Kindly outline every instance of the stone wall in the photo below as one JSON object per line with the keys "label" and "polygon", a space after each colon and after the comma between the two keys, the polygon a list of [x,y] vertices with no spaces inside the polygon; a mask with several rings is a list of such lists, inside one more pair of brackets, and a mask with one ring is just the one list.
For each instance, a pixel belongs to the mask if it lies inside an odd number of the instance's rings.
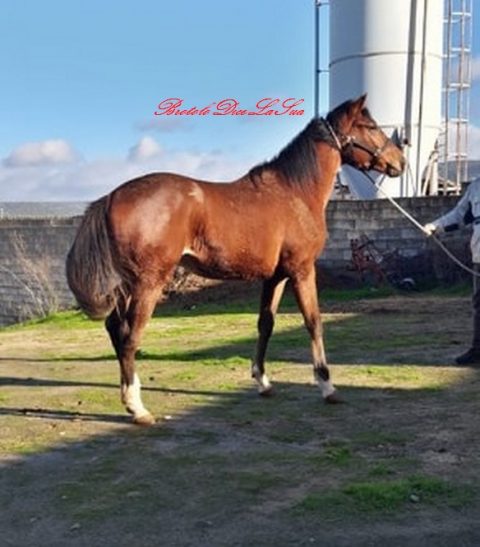
{"label": "stone wall", "polygon": [[[12,323],[56,309],[72,305],[73,298],[68,289],[65,277],[65,258],[79,223],[79,217],[71,218],[27,219],[0,219],[0,326]],[[427,239],[386,200],[371,201],[332,201],[328,208],[329,240],[325,251],[320,260],[320,266],[341,282],[343,276],[356,276],[349,269],[351,258],[350,240],[364,235],[372,241],[380,254],[386,256],[394,254],[397,258],[396,266],[402,277],[412,277],[416,280],[432,279],[447,282],[458,281],[464,274],[437,247],[432,241]],[[399,199],[399,203],[422,223],[432,220],[453,207],[458,198],[437,197],[433,198]],[[444,236],[443,241],[464,261],[469,259],[468,248],[469,230],[465,229]]]}
{"label": "stone wall", "polygon": [[24,320],[28,318],[41,316],[53,311],[73,305],[73,298],[67,286],[65,275],[65,257],[72,242],[80,219],[29,219],[0,219],[0,326]]}
{"label": "stone wall", "polygon": [[[371,201],[331,201],[327,210],[327,220],[329,228],[329,239],[325,250],[319,262],[328,271],[341,276],[343,271],[348,267],[352,257],[351,240],[363,235],[372,241],[380,257],[385,256],[386,260],[385,269],[389,269],[388,261],[396,265],[400,275],[406,277],[412,277],[418,282],[437,281],[445,283],[456,282],[469,276],[450,260],[432,239],[427,238],[387,200],[373,200]],[[426,197],[424,198],[402,198],[396,200],[400,205],[422,224],[432,221],[452,208],[458,201],[458,197]],[[468,263],[471,259],[469,249],[469,243],[471,228],[467,227],[441,236],[442,242],[461,260]]]}

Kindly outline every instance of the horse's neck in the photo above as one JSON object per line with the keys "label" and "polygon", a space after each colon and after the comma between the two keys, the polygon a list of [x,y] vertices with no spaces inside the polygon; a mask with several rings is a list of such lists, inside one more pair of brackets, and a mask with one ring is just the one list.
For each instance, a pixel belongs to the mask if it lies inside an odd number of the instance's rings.
{"label": "horse's neck", "polygon": [[317,151],[317,160],[319,177],[315,184],[315,194],[314,198],[318,205],[323,209],[325,209],[332,194],[336,177],[341,165],[341,157],[339,153],[329,145],[325,143],[319,143],[316,145]]}

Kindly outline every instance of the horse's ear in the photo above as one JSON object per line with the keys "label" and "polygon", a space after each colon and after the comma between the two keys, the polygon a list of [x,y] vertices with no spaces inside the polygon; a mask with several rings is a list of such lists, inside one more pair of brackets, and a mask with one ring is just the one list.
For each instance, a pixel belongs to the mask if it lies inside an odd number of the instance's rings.
{"label": "horse's ear", "polygon": [[352,107],[352,111],[354,115],[355,116],[361,113],[361,112],[365,106],[367,98],[367,93],[365,93],[355,100],[353,102]]}

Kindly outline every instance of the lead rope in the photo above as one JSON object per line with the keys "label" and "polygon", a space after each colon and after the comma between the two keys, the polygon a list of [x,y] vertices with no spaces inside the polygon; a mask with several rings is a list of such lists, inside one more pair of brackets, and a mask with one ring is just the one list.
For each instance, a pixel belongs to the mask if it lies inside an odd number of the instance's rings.
{"label": "lead rope", "polygon": [[380,186],[378,186],[368,172],[361,171],[389,202],[398,210],[425,235],[433,240],[453,262],[465,271],[476,277],[480,277],[480,272],[477,272],[466,265],[460,260],[433,234],[431,234],[424,229],[423,225],[418,222],[413,216],[400,205]]}

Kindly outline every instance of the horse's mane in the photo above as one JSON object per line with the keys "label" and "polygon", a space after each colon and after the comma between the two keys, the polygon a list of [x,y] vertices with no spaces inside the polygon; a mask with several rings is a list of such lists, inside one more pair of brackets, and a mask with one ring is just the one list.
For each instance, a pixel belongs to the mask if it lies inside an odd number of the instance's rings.
{"label": "horse's mane", "polygon": [[[283,182],[291,187],[304,188],[312,184],[320,176],[316,156],[315,143],[323,141],[336,146],[334,138],[322,118],[313,118],[303,130],[284,148],[271,160],[260,164],[254,167],[249,171],[248,175],[254,182],[266,170],[272,170],[282,175]],[[338,116],[345,111],[352,102],[347,100],[328,114],[327,120],[336,131]]]}

